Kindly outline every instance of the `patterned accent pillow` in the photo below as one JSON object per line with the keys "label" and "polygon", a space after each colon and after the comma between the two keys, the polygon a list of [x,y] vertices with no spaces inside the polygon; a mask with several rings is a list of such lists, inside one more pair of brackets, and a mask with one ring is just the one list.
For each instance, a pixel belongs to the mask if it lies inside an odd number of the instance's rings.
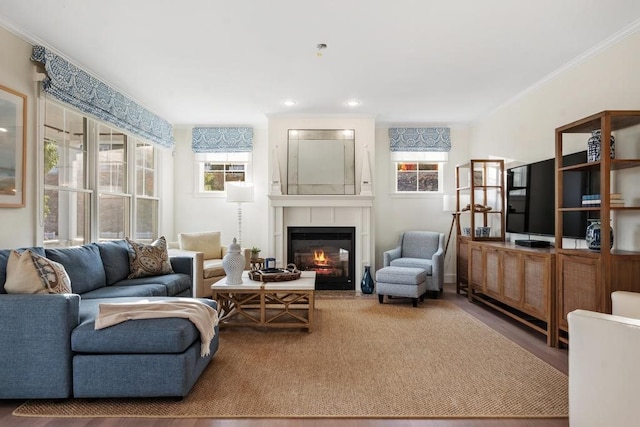
{"label": "patterned accent pillow", "polygon": [[180,249],[183,250],[202,252],[204,260],[213,259],[221,259],[222,257],[220,232],[196,232],[194,233],[180,233],[178,236]]}
{"label": "patterned accent pillow", "polygon": [[127,278],[129,279],[170,274],[174,273],[170,263],[167,248],[167,243],[165,237],[161,236],[160,238],[148,245],[139,243],[132,241],[128,238],[126,238],[129,248],[129,257],[130,273]]}
{"label": "patterned accent pillow", "polygon": [[10,254],[7,265],[7,277],[5,285],[6,293],[41,294],[70,293],[72,292],[70,279],[63,265],[54,261],[33,253],[29,249],[21,253],[14,250]]}

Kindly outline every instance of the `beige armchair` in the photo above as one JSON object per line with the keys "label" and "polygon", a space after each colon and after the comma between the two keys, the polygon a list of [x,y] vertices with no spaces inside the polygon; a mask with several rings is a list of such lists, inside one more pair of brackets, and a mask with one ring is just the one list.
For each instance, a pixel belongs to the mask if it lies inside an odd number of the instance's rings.
{"label": "beige armchair", "polygon": [[569,333],[569,421],[572,427],[627,426],[637,426],[640,413],[637,396],[637,388],[640,381],[640,365],[637,358],[640,353],[640,293],[618,291],[612,293],[612,315],[584,310],[576,310],[568,313]]}
{"label": "beige armchair", "polygon": [[[193,258],[193,293],[194,297],[211,297],[212,293],[211,289],[211,285],[226,276],[222,264],[222,260],[229,247],[221,244],[220,232],[209,232],[180,233],[178,236],[178,242],[170,242],[168,252],[170,256],[189,256]],[[246,261],[245,269],[249,270],[251,253],[249,248],[243,248],[242,251]]]}

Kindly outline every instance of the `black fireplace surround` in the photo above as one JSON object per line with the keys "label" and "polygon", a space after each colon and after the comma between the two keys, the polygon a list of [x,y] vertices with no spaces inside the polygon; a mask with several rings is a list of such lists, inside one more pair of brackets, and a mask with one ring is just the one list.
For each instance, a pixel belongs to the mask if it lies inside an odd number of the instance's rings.
{"label": "black fireplace surround", "polygon": [[287,263],[293,263],[302,271],[316,271],[316,290],[355,290],[355,227],[287,227]]}

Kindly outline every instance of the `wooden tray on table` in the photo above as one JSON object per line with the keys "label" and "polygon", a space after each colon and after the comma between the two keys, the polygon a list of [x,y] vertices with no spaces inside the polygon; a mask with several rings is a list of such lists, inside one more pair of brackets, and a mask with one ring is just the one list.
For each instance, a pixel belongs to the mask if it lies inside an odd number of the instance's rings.
{"label": "wooden tray on table", "polygon": [[296,268],[295,264],[288,264],[285,269],[269,269],[253,270],[249,272],[249,277],[251,280],[263,282],[276,282],[289,281],[299,279],[301,275],[301,271]]}

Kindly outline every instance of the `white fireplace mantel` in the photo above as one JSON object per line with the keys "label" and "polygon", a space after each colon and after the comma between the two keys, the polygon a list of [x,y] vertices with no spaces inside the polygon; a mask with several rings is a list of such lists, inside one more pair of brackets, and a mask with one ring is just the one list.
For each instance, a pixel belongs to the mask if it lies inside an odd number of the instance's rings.
{"label": "white fireplace mantel", "polygon": [[284,266],[287,261],[287,227],[340,226],[348,226],[355,227],[355,266],[354,289],[359,290],[358,284],[364,270],[365,265],[373,266],[374,258],[372,219],[372,213],[374,197],[357,195],[269,195],[269,244],[270,252],[275,256],[278,267]]}
{"label": "white fireplace mantel", "polygon": [[371,208],[373,205],[374,196],[344,195],[275,195],[269,197],[272,207],[359,207],[361,208],[366,207]]}

